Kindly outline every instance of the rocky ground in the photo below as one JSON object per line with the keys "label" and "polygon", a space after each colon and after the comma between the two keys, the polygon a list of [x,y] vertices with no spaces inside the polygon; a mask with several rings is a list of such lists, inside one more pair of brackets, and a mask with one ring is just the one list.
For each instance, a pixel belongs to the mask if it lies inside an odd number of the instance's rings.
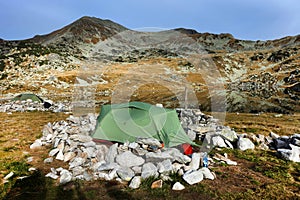
{"label": "rocky ground", "polygon": [[[227,126],[220,125],[216,119],[203,113],[199,110],[191,110],[177,109],[182,125],[191,139],[195,140],[202,147],[194,149],[194,153],[189,156],[184,155],[182,147],[172,148],[162,148],[161,143],[155,140],[143,139],[133,143],[120,144],[116,143],[99,143],[90,137],[96,123],[96,115],[92,114],[80,117],[69,116],[66,120],[49,123],[44,126],[41,137],[29,144],[33,155],[26,158],[28,163],[32,163],[29,176],[21,176],[14,170],[7,172],[3,179],[5,184],[9,184],[11,180],[26,181],[37,175],[40,170],[44,172],[43,176],[56,180],[58,184],[65,186],[80,181],[92,182],[96,180],[116,181],[127,188],[137,189],[143,187],[143,182],[151,180],[149,188],[161,188],[169,184],[172,190],[190,190],[190,185],[207,184],[203,179],[210,179],[212,186],[214,181],[219,182],[222,175],[219,171],[221,166],[227,166],[228,170],[232,166],[241,167],[245,161],[240,159],[243,151],[249,157],[249,150],[253,149],[257,152],[264,152],[277,151],[277,157],[282,160],[290,160],[294,162],[300,162],[299,134],[287,136],[282,136],[272,133],[268,136],[257,134],[238,134]],[[40,155],[39,151],[43,149],[45,145],[42,162],[44,166],[40,168],[42,164],[34,164]],[[207,152],[208,167],[205,167],[204,152]],[[231,149],[236,152],[234,157],[230,152],[221,149]],[[20,110],[10,111],[6,113],[13,113],[20,112]],[[33,106],[28,103],[28,107]]]}

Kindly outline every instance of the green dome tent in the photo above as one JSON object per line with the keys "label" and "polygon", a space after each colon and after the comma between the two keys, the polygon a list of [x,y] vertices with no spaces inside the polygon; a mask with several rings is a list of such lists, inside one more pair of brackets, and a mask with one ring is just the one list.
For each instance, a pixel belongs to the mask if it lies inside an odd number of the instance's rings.
{"label": "green dome tent", "polygon": [[104,105],[101,107],[101,111],[97,119],[97,124],[92,138],[125,143],[126,141],[133,142],[140,138],[155,138],[164,143],[165,147],[170,147],[179,145],[185,143],[196,145],[194,142],[189,139],[182,127],[178,118],[176,110],[167,109],[140,102],[132,102],[120,104]]}
{"label": "green dome tent", "polygon": [[34,102],[35,101],[41,103],[45,102],[44,101],[43,99],[38,96],[34,94],[29,94],[30,93],[26,94],[20,94],[13,98],[12,100],[15,101],[19,100],[21,101],[25,100],[30,99]]}

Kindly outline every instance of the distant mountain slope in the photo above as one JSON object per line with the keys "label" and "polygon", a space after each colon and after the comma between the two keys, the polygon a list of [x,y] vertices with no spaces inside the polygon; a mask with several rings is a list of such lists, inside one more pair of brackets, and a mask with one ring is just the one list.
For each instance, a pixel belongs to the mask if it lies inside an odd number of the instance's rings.
{"label": "distant mountain slope", "polygon": [[[300,97],[300,35],[294,36],[288,36],[280,39],[264,41],[238,40],[230,34],[222,34],[200,33],[191,29],[178,28],[165,32],[170,33],[177,31],[193,39],[205,49],[221,74],[225,82],[228,111],[250,112],[263,111],[287,112],[300,111],[299,101]],[[104,20],[93,17],[83,17],[68,25],[47,35],[39,35],[26,40],[16,41],[8,41],[0,39],[0,91],[4,94],[25,91],[32,91],[43,94],[54,92],[59,88],[62,95],[70,97],[74,81],[75,71],[84,65],[94,62],[91,58],[103,59],[94,55],[101,51],[96,51],[97,48],[101,48],[104,42],[121,32],[130,30],[123,26],[109,20]],[[116,57],[111,57],[110,62],[115,64],[136,63],[145,60],[160,58],[166,58],[173,64],[179,57],[176,53],[158,49],[138,50],[126,53],[126,48],[118,51],[122,43],[116,44],[111,43],[111,50],[122,54],[116,53]],[[184,62],[184,66],[189,70],[193,68],[192,64]],[[209,105],[201,101],[202,108],[208,110]],[[195,89],[202,84],[194,80]],[[182,47],[172,43],[178,50]],[[182,67],[182,62],[178,62],[178,68]],[[201,95],[208,95],[204,91]]]}

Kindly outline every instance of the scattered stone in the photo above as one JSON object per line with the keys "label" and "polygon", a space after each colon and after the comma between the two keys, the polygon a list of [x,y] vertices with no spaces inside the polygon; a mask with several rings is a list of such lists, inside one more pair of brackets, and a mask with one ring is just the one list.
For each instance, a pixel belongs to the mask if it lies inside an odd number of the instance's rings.
{"label": "scattered stone", "polygon": [[53,157],[49,157],[49,158],[44,159],[44,163],[52,163],[53,161]]}
{"label": "scattered stone", "polygon": [[116,163],[104,163],[100,165],[97,170],[100,171],[106,171],[115,169],[119,169],[121,167]]}
{"label": "scattered stone", "polygon": [[67,170],[62,170],[60,173],[60,184],[62,184],[62,185],[67,183],[71,181],[72,179],[72,173]]}
{"label": "scattered stone", "polygon": [[26,159],[28,163],[29,163],[33,161],[33,157],[29,157]]}
{"label": "scattered stone", "polygon": [[67,162],[73,159],[74,157],[75,159],[76,154],[73,152],[68,152],[64,154],[64,162]]}
{"label": "scattered stone", "polygon": [[214,176],[208,168],[204,167],[198,170],[198,171],[202,172],[204,178],[207,179],[214,180],[215,177]]}
{"label": "scattered stone", "polygon": [[220,135],[226,139],[227,140],[231,142],[233,142],[237,140],[238,138],[238,137],[235,131],[233,131],[228,128],[224,128],[220,133]]}
{"label": "scattered stone", "polygon": [[37,139],[37,141],[36,139],[34,143],[30,145],[30,149],[36,149],[41,147],[42,145],[42,143],[40,139]]}
{"label": "scattered stone", "polygon": [[200,165],[201,158],[201,154],[199,153],[194,153],[193,152],[191,161],[189,165],[189,166],[191,170],[195,170],[199,169]]}
{"label": "scattered stone", "polygon": [[189,129],[187,133],[188,137],[193,141],[196,139],[197,135],[197,133],[190,129]]}
{"label": "scattered stone", "polygon": [[289,149],[279,149],[277,150],[278,152],[281,156],[283,158],[286,160],[292,161],[295,162],[300,162],[300,147],[290,144],[291,150]]}
{"label": "scattered stone", "polygon": [[168,160],[165,160],[157,164],[158,172],[162,174],[168,174],[173,170],[172,163],[170,160],[171,159],[166,159]]}
{"label": "scattered stone", "polygon": [[127,151],[123,153],[118,155],[116,158],[116,161],[119,165],[127,167],[139,166],[145,163],[145,160],[141,157],[135,155],[131,152],[129,151]]}
{"label": "scattered stone", "polygon": [[297,137],[292,137],[292,141],[291,142],[292,144],[300,147],[300,139],[296,138]]}
{"label": "scattered stone", "polygon": [[56,155],[60,150],[58,148],[54,148],[56,149],[52,149],[49,153],[49,157],[50,155],[51,157]]}
{"label": "scattered stone", "polygon": [[146,162],[161,162],[167,159],[175,159],[167,152],[149,152],[145,154],[146,160]]}
{"label": "scattered stone", "polygon": [[125,181],[129,182],[135,175],[134,171],[132,170],[128,167],[123,167],[117,170],[117,172],[118,176],[124,181]]}
{"label": "scattered stone", "polygon": [[142,171],[141,176],[144,180],[145,179],[152,176],[154,177],[158,177],[158,173],[157,168],[153,163],[145,163],[142,167]]}
{"label": "scattered stone", "polygon": [[151,188],[153,189],[158,188],[162,188],[163,182],[164,181],[160,179],[160,180],[155,181],[151,184]]}
{"label": "scattered stone", "polygon": [[239,138],[237,144],[237,148],[240,150],[244,151],[248,149],[254,149],[255,147],[255,146],[252,141],[248,138]]}
{"label": "scattered stone", "polygon": [[11,178],[14,174],[14,172],[11,172],[5,176],[4,179],[5,180],[7,180]]}
{"label": "scattered stone", "polygon": [[64,158],[64,155],[62,151],[63,150],[60,150],[57,155],[56,158],[58,160],[62,160],[63,162]]}
{"label": "scattered stone", "polygon": [[137,176],[133,177],[129,185],[130,188],[135,189],[139,188],[141,183],[142,178],[140,177],[142,176]]}
{"label": "scattered stone", "polygon": [[33,167],[31,167],[27,170],[30,172],[33,171],[37,171],[37,169]]}
{"label": "scattered stone", "polygon": [[186,172],[183,176],[183,178],[188,184],[192,185],[200,182],[203,180],[203,173],[200,171],[188,171],[190,172]]}
{"label": "scattered stone", "polygon": [[137,149],[135,148],[139,147],[139,144],[135,142],[131,142],[133,143],[129,143],[128,147],[132,149]]}
{"label": "scattered stone", "polygon": [[140,144],[155,146],[160,147],[161,147],[161,144],[157,139],[153,138],[140,138],[135,141]]}
{"label": "scattered stone", "polygon": [[133,168],[132,166],[132,170],[136,173],[134,174],[141,174],[142,172],[142,167],[140,166],[135,166]]}
{"label": "scattered stone", "polygon": [[216,160],[220,161],[224,161],[226,164],[231,165],[237,165],[237,162],[233,161],[228,158],[225,158],[227,157],[220,155],[222,154],[216,153],[214,157],[212,157]]}
{"label": "scattered stone", "polygon": [[177,182],[173,185],[172,190],[179,191],[180,191],[185,189],[184,185],[183,185],[179,182]]}
{"label": "scattered stone", "polygon": [[280,137],[279,135],[273,132],[270,132],[270,136],[272,139],[276,139]]}
{"label": "scattered stone", "polygon": [[165,153],[169,154],[174,161],[178,161],[180,163],[185,164],[191,162],[191,158],[189,156],[185,155],[178,150],[179,149],[174,148],[170,148],[166,150]]}
{"label": "scattered stone", "polygon": [[74,140],[75,141],[83,142],[84,143],[92,141],[92,137],[84,135],[80,135],[74,134],[76,135],[70,135],[70,139]]}
{"label": "scattered stone", "polygon": [[109,163],[111,163],[115,162],[116,157],[118,154],[118,144],[116,143],[112,145],[111,145],[106,156],[105,161]]}
{"label": "scattered stone", "polygon": [[224,140],[221,136],[215,136],[211,138],[212,142],[212,145],[218,147],[224,148],[227,147],[227,146]]}
{"label": "scattered stone", "polygon": [[80,157],[77,157],[73,159],[72,162],[69,163],[69,168],[72,168],[83,165],[83,164],[85,161],[85,159]]}
{"label": "scattered stone", "polygon": [[60,177],[52,172],[49,173],[44,176],[47,177],[57,180],[55,179],[57,179]]}

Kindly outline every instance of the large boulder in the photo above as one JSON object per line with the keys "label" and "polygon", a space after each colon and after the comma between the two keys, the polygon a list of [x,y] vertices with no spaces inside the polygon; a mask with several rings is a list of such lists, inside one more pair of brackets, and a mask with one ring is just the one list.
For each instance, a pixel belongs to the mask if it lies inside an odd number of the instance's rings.
{"label": "large boulder", "polygon": [[141,157],[134,155],[131,151],[127,151],[125,152],[120,154],[116,157],[116,161],[120,166],[129,167],[137,166],[141,165],[145,163],[145,160]]}
{"label": "large boulder", "polygon": [[254,149],[255,147],[254,143],[248,138],[241,138],[243,137],[239,138],[239,139],[237,143],[237,148],[240,150],[244,151],[248,149]]}

